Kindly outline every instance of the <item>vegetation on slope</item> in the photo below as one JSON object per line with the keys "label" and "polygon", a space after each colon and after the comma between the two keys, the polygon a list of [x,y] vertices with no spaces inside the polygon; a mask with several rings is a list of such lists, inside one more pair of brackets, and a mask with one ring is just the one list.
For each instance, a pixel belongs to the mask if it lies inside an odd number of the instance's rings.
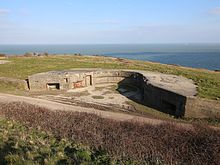
{"label": "vegetation on slope", "polygon": [[[65,161],[69,160],[74,161],[85,161],[89,160],[100,161],[105,161],[105,164],[110,164],[109,157],[103,154],[97,158],[97,153],[106,152],[114,163],[129,163],[168,164],[220,164],[220,131],[206,126],[182,126],[175,124],[150,125],[141,123],[127,122],[122,122],[101,118],[99,116],[91,114],[56,111],[50,111],[46,109],[20,103],[12,103],[10,104],[1,104],[0,109],[1,115],[7,118],[22,122],[27,126],[37,128],[51,132],[59,138],[66,138],[77,143],[82,143],[90,146],[95,152],[81,148],[66,141],[54,139],[55,138],[44,133],[29,132],[29,129],[11,122],[1,121],[1,127],[0,132],[6,140],[0,145],[1,149],[1,154],[9,153],[2,149],[10,148],[12,154],[3,155],[6,161],[14,161],[20,158],[25,159],[31,157],[27,160],[33,160],[33,157],[40,162],[45,161],[52,161],[60,160],[62,156],[65,157]],[[72,148],[65,153],[66,147]],[[5,145],[9,145],[9,147],[1,147]],[[73,151],[69,155],[68,154],[69,151]]]}
{"label": "vegetation on slope", "polygon": [[110,164],[110,157],[100,152],[94,152],[87,147],[80,145],[74,143],[65,139],[60,139],[53,136],[52,134],[44,132],[45,131],[35,129],[31,129],[17,122],[4,119],[5,118],[0,118],[0,164],[61,164]]}
{"label": "vegetation on slope", "polygon": [[[92,56],[78,56],[58,55],[56,56],[34,57],[10,57],[8,60],[12,62],[0,66],[0,76],[5,77],[9,77],[21,79],[26,79],[30,75],[36,73],[54,70],[61,70],[75,68],[97,68],[120,69],[136,69],[143,70],[156,71],[164,73],[168,73],[177,75],[181,75],[191,79],[198,85],[198,96],[211,99],[220,99],[220,73],[215,72],[206,70],[202,70],[175,66],[148,62],[136,61],[121,59],[110,58],[106,57]],[[5,86],[0,85],[0,90],[1,92]]]}

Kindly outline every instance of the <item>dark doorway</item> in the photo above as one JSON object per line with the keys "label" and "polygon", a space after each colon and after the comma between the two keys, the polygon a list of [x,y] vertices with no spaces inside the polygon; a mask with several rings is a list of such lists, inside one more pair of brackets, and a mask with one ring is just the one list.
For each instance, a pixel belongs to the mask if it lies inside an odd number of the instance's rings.
{"label": "dark doorway", "polygon": [[87,76],[86,77],[86,86],[91,86],[92,84],[92,77],[93,76],[89,75]]}
{"label": "dark doorway", "polygon": [[162,112],[163,110],[166,114],[167,113],[171,115],[174,115],[175,117],[176,111],[176,105],[173,104],[167,101],[163,100],[162,101]]}
{"label": "dark doorway", "polygon": [[25,80],[27,84],[28,89],[30,90],[30,86],[29,79],[25,79]]}

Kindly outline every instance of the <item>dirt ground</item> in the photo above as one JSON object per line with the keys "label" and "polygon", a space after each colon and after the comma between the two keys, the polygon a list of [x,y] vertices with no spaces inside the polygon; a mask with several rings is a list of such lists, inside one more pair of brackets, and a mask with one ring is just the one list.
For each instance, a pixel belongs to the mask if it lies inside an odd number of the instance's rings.
{"label": "dirt ground", "polygon": [[[1,103],[22,102],[38,106],[46,108],[49,110],[56,111],[58,110],[65,111],[81,112],[92,113],[100,116],[104,118],[107,118],[120,121],[130,121],[141,122],[155,125],[164,123],[169,121],[158,120],[160,119],[154,119],[133,115],[122,113],[115,112],[105,111],[98,110],[94,108],[89,108],[71,105],[64,104],[52,101],[35,98],[22,96],[18,96],[7,94],[0,93],[0,103]],[[189,124],[181,123],[183,124],[178,124],[181,126],[185,126]]]}

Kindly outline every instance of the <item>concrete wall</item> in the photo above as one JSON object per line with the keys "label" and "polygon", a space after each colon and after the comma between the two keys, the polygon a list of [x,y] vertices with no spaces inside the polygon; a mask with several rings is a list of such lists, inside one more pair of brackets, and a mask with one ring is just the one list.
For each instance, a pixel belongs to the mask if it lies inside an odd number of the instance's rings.
{"label": "concrete wall", "polygon": [[186,97],[180,95],[170,91],[160,88],[154,86],[148,83],[147,79],[141,74],[136,72],[123,71],[105,70],[99,70],[101,71],[89,72],[79,72],[81,73],[73,72],[51,72],[39,74],[34,75],[29,77],[29,85],[31,90],[53,90],[57,88],[59,90],[65,90],[83,87],[99,84],[113,83],[122,84],[128,84],[133,85],[139,88],[142,93],[143,97],[142,104],[152,107],[164,112],[177,116],[183,116],[185,112]]}
{"label": "concrete wall", "polygon": [[93,73],[69,73],[65,74],[47,73],[41,73],[43,74],[38,74],[31,76],[28,77],[29,82],[29,86],[30,90],[35,91],[53,90],[53,85],[59,84],[59,86],[58,90],[67,90],[77,88],[84,87],[88,86],[93,85]]}
{"label": "concrete wall", "polygon": [[161,111],[175,116],[178,117],[184,116],[185,112],[185,107],[187,99],[186,97],[164,89],[153,86],[149,84],[144,86],[144,99],[143,103],[148,106],[152,107]]}
{"label": "concrete wall", "polygon": [[58,83],[60,87],[58,88],[61,90],[63,90],[69,87],[69,83],[66,82],[66,79],[69,80],[69,77],[64,75],[56,75],[50,74],[52,75],[43,74],[40,74],[31,76],[28,78],[29,82],[29,86],[32,91],[36,91],[49,90],[48,85],[49,84],[53,84]]}
{"label": "concrete wall", "polygon": [[94,72],[94,84],[98,84],[113,83],[118,83],[126,78],[127,78],[134,74],[133,72],[117,71],[110,71],[112,70],[107,71],[103,70],[105,71],[98,71]]}
{"label": "concrete wall", "polygon": [[59,84],[59,90],[66,90],[94,85],[101,84],[109,83],[126,84],[133,85],[139,88],[143,97],[141,101],[142,104],[156,109],[163,112],[168,113],[177,117],[185,116],[188,117],[220,117],[220,102],[213,103],[193,97],[187,97],[183,95],[161,88],[150,83],[148,81],[141,73],[126,71],[104,70],[100,70],[92,72],[67,72],[51,72],[39,74],[34,75],[29,77],[29,83],[30,89],[34,91],[38,90],[50,90],[50,88],[48,85],[52,84],[52,88]]}
{"label": "concrete wall", "polygon": [[164,112],[175,116],[178,117],[184,116],[185,111],[185,107],[187,98],[186,97],[170,91],[154,86],[153,85],[148,83],[147,80],[142,74],[134,72],[106,71],[101,71],[94,74],[95,82],[95,84],[112,83],[124,84],[128,84],[133,85],[139,88],[142,93],[143,97],[142,104],[149,106]]}

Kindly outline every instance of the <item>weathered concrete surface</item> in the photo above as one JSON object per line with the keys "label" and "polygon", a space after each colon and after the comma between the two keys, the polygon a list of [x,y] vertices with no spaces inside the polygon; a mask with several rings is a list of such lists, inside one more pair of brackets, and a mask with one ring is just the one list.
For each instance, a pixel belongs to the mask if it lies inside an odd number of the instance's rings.
{"label": "weathered concrete surface", "polygon": [[148,80],[148,84],[149,83],[160,88],[171,91],[184,96],[195,96],[197,93],[196,87],[197,89],[197,87],[192,80],[186,78],[182,76],[178,76],[169,74],[164,74],[155,72],[141,71],[135,71],[142,74]]}
{"label": "weathered concrete surface", "polygon": [[[66,76],[66,78],[75,77],[75,81],[83,81],[85,75],[92,75],[92,77],[94,73],[94,78],[95,83],[116,83],[122,80],[126,77],[129,77],[135,73],[139,73],[143,75],[147,80],[147,83],[160,88],[174,92],[181,95],[188,96],[195,96],[197,93],[196,89],[197,87],[194,83],[193,81],[181,76],[172,75],[168,74],[164,74],[156,72],[152,72],[139,70],[122,70],[90,69],[79,69],[81,70],[73,69],[75,70],[59,71],[52,71],[50,72],[40,73],[30,76],[29,77],[30,83],[32,79],[37,79],[41,80],[40,84],[45,84],[49,82],[58,82],[62,83],[63,80]],[[43,90],[42,87],[39,87],[40,90]],[[33,88],[39,88],[37,87],[33,86]]]}
{"label": "weathered concrete surface", "polygon": [[69,70],[65,71],[53,71],[35,74],[31,76],[28,77],[29,82],[29,86],[31,90],[35,91],[40,90],[38,91],[49,90],[57,89],[60,90],[67,90],[75,88],[85,87],[90,85],[93,83],[91,78],[89,77],[93,75],[93,72],[84,70]]}
{"label": "weathered concrete surface", "polygon": [[[83,68],[83,70],[87,71],[91,71],[98,75],[98,77],[128,77],[132,75],[134,73],[139,73],[143,75],[148,81],[148,83],[158,87],[161,88],[186,96],[195,96],[197,93],[197,87],[192,80],[186,78],[182,76],[178,76],[170,74],[165,74],[157,72],[145,71],[141,70],[137,70],[117,69],[107,69],[87,68]],[[112,76],[111,72],[121,72],[121,74],[116,75]],[[76,71],[78,70],[82,70],[82,68],[75,68],[77,69],[72,69]],[[120,79],[117,80],[120,81]]]}
{"label": "weathered concrete surface", "polygon": [[29,86],[31,90],[66,90],[84,87],[94,86],[98,84],[116,83],[119,84],[131,84],[139,88],[143,97],[140,102],[143,104],[178,117],[184,116],[185,112],[185,106],[187,101],[187,97],[196,95],[196,86],[193,81],[183,77],[179,76],[164,74],[155,72],[151,72],[134,70],[119,70],[97,69],[82,69],[78,70],[54,71],[36,74],[29,77]]}

